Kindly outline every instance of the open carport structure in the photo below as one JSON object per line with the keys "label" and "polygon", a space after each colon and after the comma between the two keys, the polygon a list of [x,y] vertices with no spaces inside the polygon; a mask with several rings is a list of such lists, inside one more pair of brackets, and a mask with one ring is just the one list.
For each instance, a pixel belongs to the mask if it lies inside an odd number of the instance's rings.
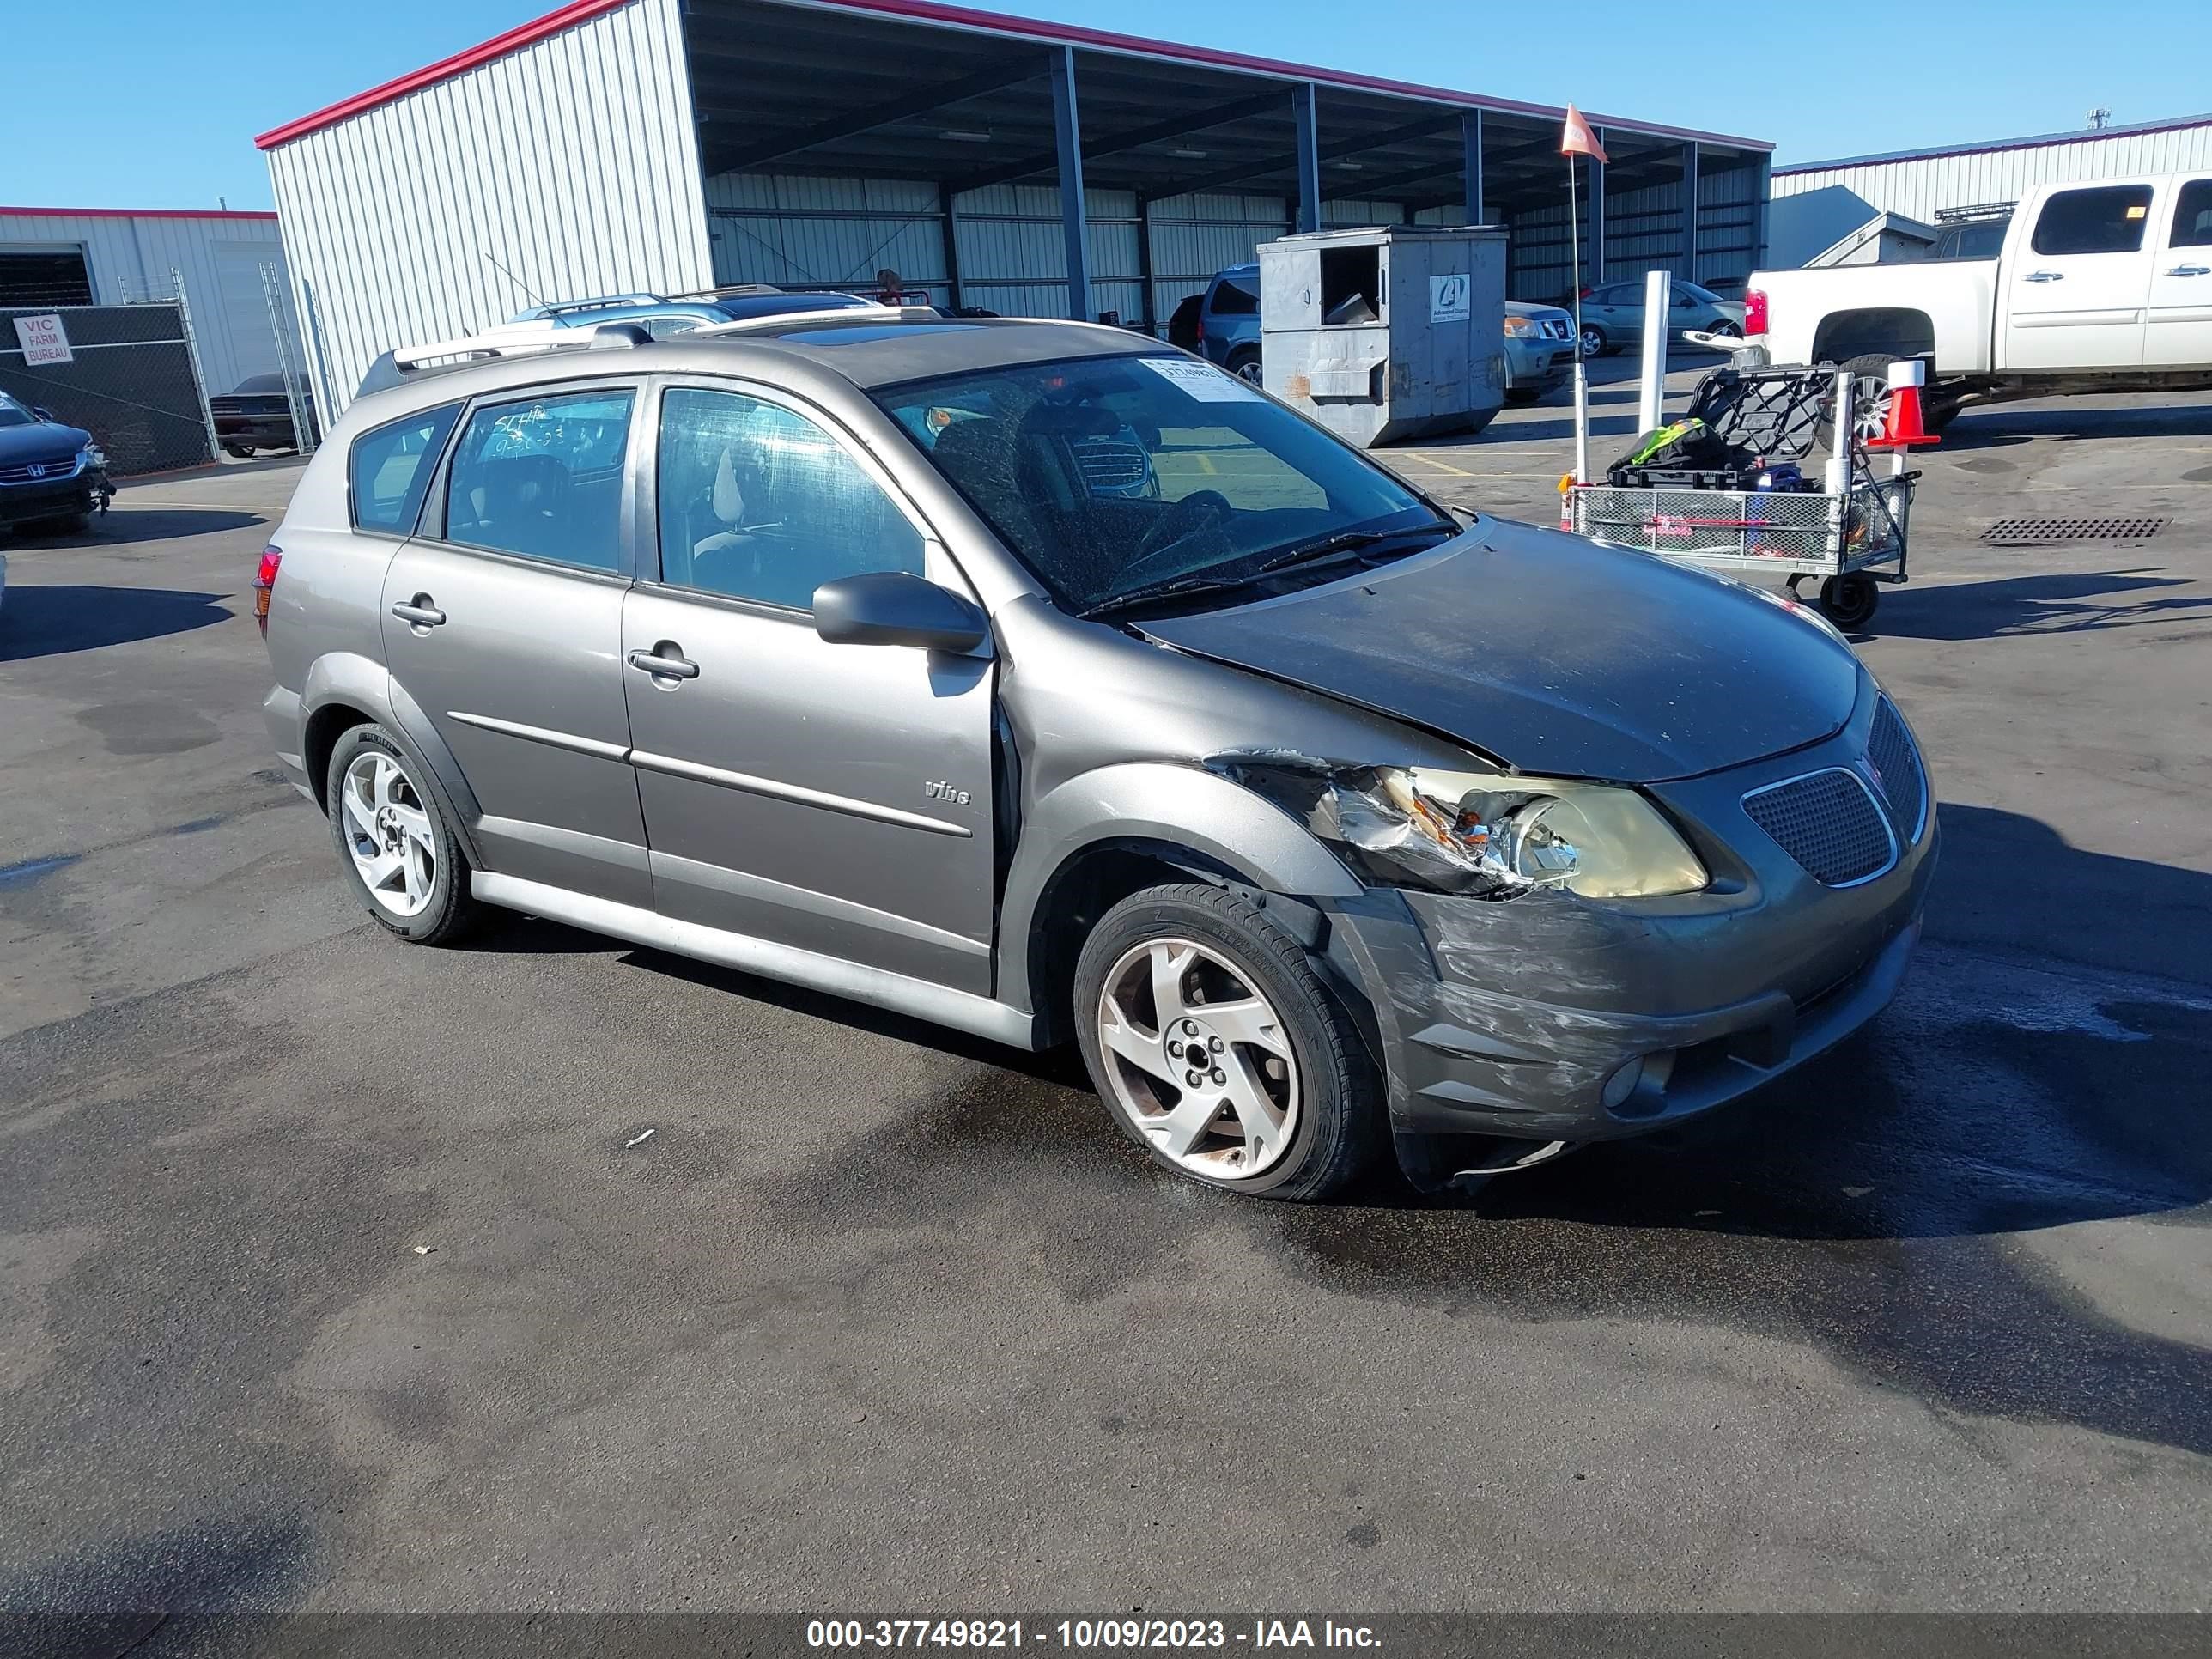
{"label": "open carport structure", "polygon": [[[377,353],[398,342],[472,331],[538,301],[629,291],[677,293],[726,283],[866,284],[885,266],[939,303],[1035,315],[1103,316],[1153,329],[1217,268],[1251,258],[1255,245],[1294,228],[1409,221],[1499,222],[1510,229],[1510,287],[1516,298],[1558,299],[1571,284],[1558,108],[910,0],[578,0],[482,46],[264,135],[300,301],[333,409]],[[1598,115],[1611,160],[1583,203],[1586,280],[1662,266],[1705,282],[1741,277],[1759,261],[1770,146],[1757,141]]]}

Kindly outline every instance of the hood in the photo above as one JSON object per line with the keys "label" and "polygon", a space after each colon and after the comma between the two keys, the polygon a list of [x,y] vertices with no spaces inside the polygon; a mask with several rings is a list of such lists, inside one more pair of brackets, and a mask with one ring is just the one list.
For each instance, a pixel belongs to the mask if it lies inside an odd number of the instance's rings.
{"label": "hood", "polygon": [[1508,301],[1504,303],[1504,310],[1510,315],[1540,320],[1559,319],[1571,320],[1571,313],[1556,306]]}
{"label": "hood", "polygon": [[0,427],[0,466],[43,461],[70,461],[91,439],[88,431],[50,422],[38,422],[19,426]]}
{"label": "hood", "polygon": [[1483,518],[1472,531],[1440,548],[1361,575],[1234,609],[1140,623],[1157,641],[1440,732],[1525,774],[1649,782],[1705,774],[1807,744],[1833,734],[1848,721],[1858,697],[1861,668],[1849,647],[1764,595],[1644,554],[1607,548],[1553,531]]}

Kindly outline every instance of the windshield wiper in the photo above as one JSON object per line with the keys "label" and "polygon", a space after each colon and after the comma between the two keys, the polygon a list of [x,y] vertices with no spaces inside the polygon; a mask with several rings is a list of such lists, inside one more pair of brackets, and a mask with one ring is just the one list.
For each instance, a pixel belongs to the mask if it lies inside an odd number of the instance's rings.
{"label": "windshield wiper", "polygon": [[1367,550],[1382,543],[1396,541],[1412,536],[1433,536],[1444,540],[1460,533],[1457,528],[1440,522],[1387,530],[1351,530],[1334,532],[1306,543],[1296,544],[1273,556],[1247,573],[1248,578],[1261,576],[1301,564],[1346,553]]}
{"label": "windshield wiper", "polygon": [[1457,528],[1439,522],[1389,530],[1353,530],[1339,532],[1285,549],[1250,568],[1235,574],[1188,574],[1106,598],[1077,614],[1083,619],[1091,619],[1136,605],[1202,592],[1237,591],[1256,585],[1268,576],[1297,566],[1317,563],[1416,535],[1447,539],[1460,533]]}

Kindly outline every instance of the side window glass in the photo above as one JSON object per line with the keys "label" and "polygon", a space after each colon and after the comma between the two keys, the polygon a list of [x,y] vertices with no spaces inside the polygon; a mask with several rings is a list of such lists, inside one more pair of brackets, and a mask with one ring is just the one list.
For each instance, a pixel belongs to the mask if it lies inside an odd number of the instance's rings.
{"label": "side window glass", "polygon": [[2212,246],[2212,179],[2200,179],[2185,182],[2179,191],[2170,245],[2176,247]]}
{"label": "side window glass", "polygon": [[611,574],[620,567],[619,522],[622,480],[633,399],[632,392],[596,391],[480,407],[469,416],[449,472],[446,534],[448,541]]}
{"label": "side window glass", "polygon": [[351,520],[355,527],[404,536],[412,534],[437,457],[458,414],[458,404],[419,412],[364,433],[355,441],[348,459]]}
{"label": "side window glass", "polygon": [[2034,252],[2045,255],[2086,254],[2133,252],[2140,249],[2153,192],[2151,186],[2145,185],[2083,189],[2060,192],[2048,200],[2038,217],[2031,243]]}
{"label": "side window glass", "polygon": [[840,577],[880,572],[924,572],[923,538],[877,484],[825,431],[803,416],[741,394],[678,387],[667,392],[662,406],[657,487],[662,576],[670,584],[806,611],[818,585]]}

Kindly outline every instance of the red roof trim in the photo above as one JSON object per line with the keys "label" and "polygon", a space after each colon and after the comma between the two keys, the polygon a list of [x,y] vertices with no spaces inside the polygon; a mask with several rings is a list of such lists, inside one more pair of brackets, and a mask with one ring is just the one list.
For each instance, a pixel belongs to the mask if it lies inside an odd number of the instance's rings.
{"label": "red roof trim", "polygon": [[261,134],[253,142],[264,151],[389,103],[630,3],[630,0],[571,0],[569,3],[472,47]]}
{"label": "red roof trim", "polygon": [[221,210],[74,207],[38,207],[0,206],[0,216],[30,216],[182,219],[229,221],[276,221],[278,216],[274,211]]}
{"label": "red roof trim", "polygon": [[[978,32],[1050,40],[1106,52],[1239,70],[1341,88],[1442,102],[1468,108],[1563,120],[1564,109],[1278,60],[941,3],[934,0],[784,0],[811,9],[869,13]],[[464,52],[262,134],[254,142],[264,150],[295,140],[462,73],[626,4],[630,0],[571,0],[571,3]],[[1705,141],[1763,153],[1772,149],[1769,142],[1593,114],[1592,125],[1654,136]]]}
{"label": "red roof trim", "polygon": [[1903,164],[1928,160],[1941,160],[2088,142],[2106,142],[2204,126],[2209,118],[2198,116],[2131,125],[2121,128],[2090,129],[1990,143],[1887,153],[1773,167],[1774,176]]}

